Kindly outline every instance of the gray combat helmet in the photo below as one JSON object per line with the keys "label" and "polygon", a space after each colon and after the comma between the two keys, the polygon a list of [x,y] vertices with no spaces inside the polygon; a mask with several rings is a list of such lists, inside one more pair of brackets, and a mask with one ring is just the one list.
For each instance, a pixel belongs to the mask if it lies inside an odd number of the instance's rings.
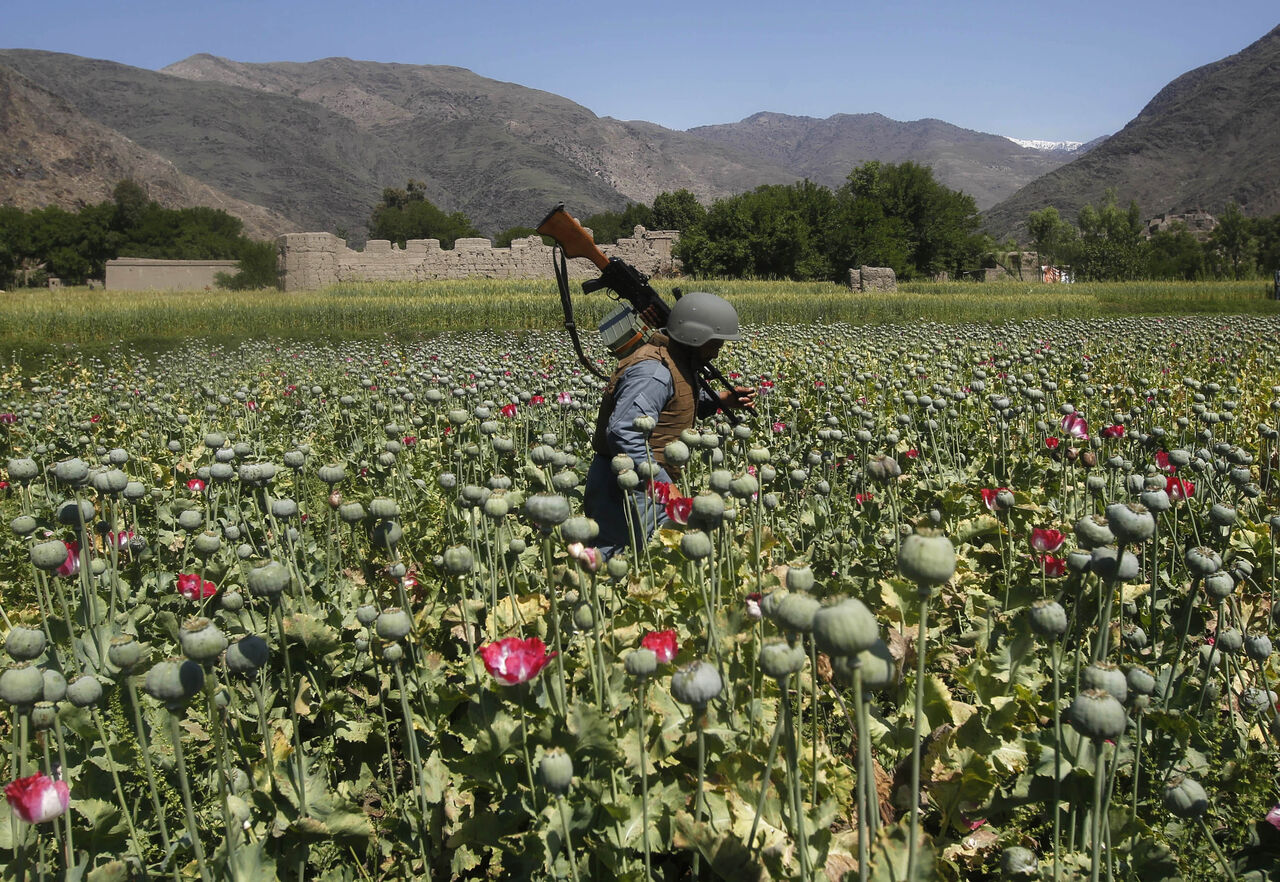
{"label": "gray combat helmet", "polygon": [[716,295],[704,292],[689,292],[680,298],[671,309],[665,330],[668,337],[687,346],[698,347],[713,339],[732,341],[740,339],[738,316],[734,307],[727,301]]}

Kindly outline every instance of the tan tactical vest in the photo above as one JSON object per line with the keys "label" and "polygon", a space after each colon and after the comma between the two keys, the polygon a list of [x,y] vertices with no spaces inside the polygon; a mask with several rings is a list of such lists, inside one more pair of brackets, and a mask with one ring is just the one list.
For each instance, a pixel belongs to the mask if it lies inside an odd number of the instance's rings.
{"label": "tan tactical vest", "polygon": [[614,452],[609,449],[607,441],[607,427],[615,406],[614,392],[622,375],[629,366],[644,360],[658,359],[670,370],[675,391],[664,408],[657,416],[657,424],[649,439],[653,457],[674,479],[680,475],[680,468],[666,464],[663,449],[671,441],[677,440],[683,430],[692,428],[696,417],[697,394],[696,373],[693,364],[676,359],[666,346],[666,337],[656,334],[650,342],[643,345],[621,360],[604,391],[592,442],[594,451],[605,456],[612,456]]}

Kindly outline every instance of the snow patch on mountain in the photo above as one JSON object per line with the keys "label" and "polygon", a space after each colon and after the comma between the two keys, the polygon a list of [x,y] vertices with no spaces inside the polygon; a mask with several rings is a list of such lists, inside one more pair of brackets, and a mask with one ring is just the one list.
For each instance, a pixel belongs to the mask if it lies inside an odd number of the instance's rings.
{"label": "snow patch on mountain", "polygon": [[1086,142],[1076,141],[1055,141],[1032,139],[1022,139],[1004,136],[1009,140],[1024,148],[1043,151],[1052,151],[1075,152]]}

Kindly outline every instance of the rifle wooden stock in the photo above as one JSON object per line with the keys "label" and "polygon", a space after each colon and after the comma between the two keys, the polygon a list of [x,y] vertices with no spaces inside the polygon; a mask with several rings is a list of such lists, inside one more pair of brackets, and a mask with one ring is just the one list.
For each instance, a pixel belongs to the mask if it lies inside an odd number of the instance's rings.
{"label": "rifle wooden stock", "polygon": [[602,271],[608,266],[609,260],[594,242],[587,230],[559,204],[553,209],[536,229],[539,234],[550,236],[558,243],[568,258],[586,257]]}

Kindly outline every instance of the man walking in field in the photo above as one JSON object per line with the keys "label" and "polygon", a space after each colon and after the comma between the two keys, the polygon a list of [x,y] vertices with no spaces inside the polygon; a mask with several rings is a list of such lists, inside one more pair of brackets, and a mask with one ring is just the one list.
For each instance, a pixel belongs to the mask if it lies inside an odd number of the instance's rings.
{"label": "man walking in field", "polygon": [[[669,520],[655,489],[679,477],[681,465],[667,462],[663,449],[699,418],[711,415],[719,408],[753,408],[755,391],[747,386],[719,392],[718,397],[699,387],[697,372],[716,357],[726,341],[740,340],[738,316],[733,306],[717,295],[692,291],[678,300],[671,310],[665,330],[621,360],[604,391],[593,438],[594,457],[587,476],[584,511],[599,523],[598,548],[606,559],[632,542],[645,543],[656,527]],[[652,461],[658,470],[649,481],[640,480],[624,490],[614,469],[613,458],[624,453],[636,465]]]}

